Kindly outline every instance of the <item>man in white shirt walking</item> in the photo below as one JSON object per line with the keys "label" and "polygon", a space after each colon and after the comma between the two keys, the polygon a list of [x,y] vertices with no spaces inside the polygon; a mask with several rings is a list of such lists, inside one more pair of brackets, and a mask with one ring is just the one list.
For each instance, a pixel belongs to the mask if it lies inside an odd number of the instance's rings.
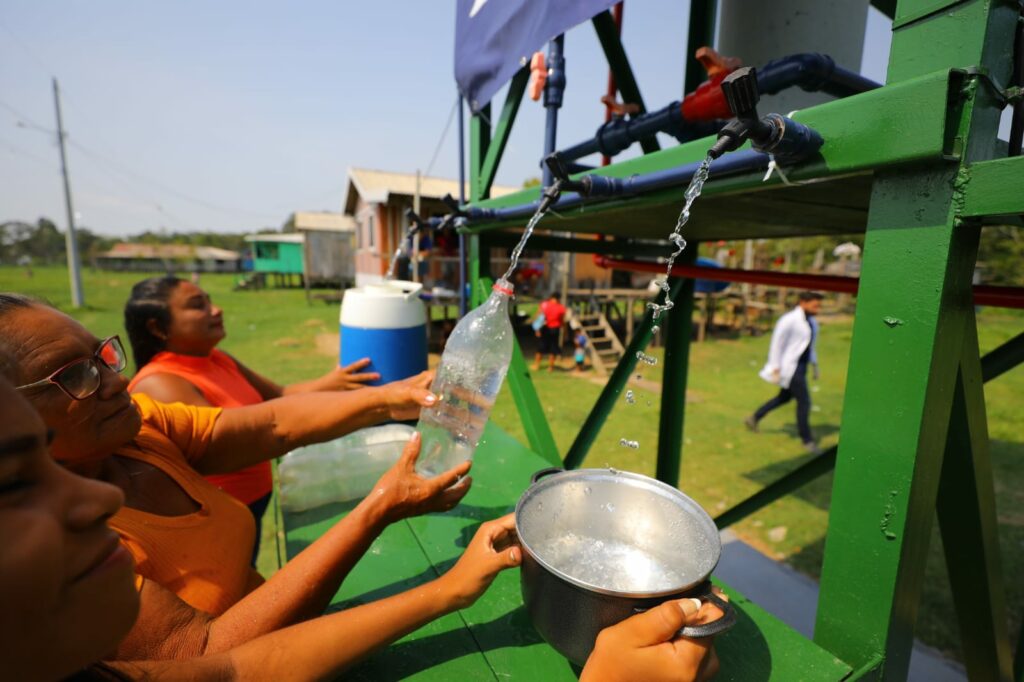
{"label": "man in white shirt walking", "polygon": [[810,398],[806,377],[808,365],[813,366],[814,378],[818,379],[818,368],[815,346],[818,334],[818,325],[815,317],[820,309],[822,294],[812,291],[805,291],[800,294],[797,306],[778,320],[772,335],[767,363],[760,373],[761,378],[780,387],[779,393],[756,410],[754,414],[746,418],[745,423],[750,430],[756,432],[760,421],[770,412],[792,400],[796,400],[796,414],[798,433],[806,449],[815,454],[821,453],[812,435],[809,424]]}

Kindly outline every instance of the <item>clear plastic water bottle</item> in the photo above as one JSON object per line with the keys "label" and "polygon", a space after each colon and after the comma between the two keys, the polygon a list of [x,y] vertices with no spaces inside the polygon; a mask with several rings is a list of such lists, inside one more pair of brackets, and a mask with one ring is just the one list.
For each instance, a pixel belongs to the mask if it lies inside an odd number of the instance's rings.
{"label": "clear plastic water bottle", "polygon": [[514,290],[507,280],[501,279],[494,285],[492,293],[486,301],[468,314],[456,325],[447,342],[431,390],[440,400],[433,406],[422,410],[417,429],[422,436],[421,449],[416,469],[419,474],[426,477],[435,476],[472,457],[481,436],[511,360],[514,336],[509,317],[508,304]]}

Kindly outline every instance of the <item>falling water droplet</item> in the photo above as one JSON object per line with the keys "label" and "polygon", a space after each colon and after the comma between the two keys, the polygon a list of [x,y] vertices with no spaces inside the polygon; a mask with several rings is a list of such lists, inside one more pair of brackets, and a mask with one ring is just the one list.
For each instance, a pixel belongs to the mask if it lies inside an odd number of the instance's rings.
{"label": "falling water droplet", "polygon": [[656,325],[652,326],[651,331],[652,335],[657,335],[660,331],[660,327],[659,325]]}
{"label": "falling water droplet", "polygon": [[633,390],[627,390],[625,396],[627,404],[635,404],[636,400]]}
{"label": "falling water droplet", "polygon": [[638,449],[639,445],[638,441],[626,439],[627,438],[620,438],[620,446],[626,447],[632,449]]}
{"label": "falling water droplet", "polygon": [[592,489],[588,486],[584,488],[584,494],[588,495],[592,493]]}
{"label": "falling water droplet", "polygon": [[605,507],[606,508],[608,512],[614,512],[615,510],[615,506],[612,502],[608,502]]}

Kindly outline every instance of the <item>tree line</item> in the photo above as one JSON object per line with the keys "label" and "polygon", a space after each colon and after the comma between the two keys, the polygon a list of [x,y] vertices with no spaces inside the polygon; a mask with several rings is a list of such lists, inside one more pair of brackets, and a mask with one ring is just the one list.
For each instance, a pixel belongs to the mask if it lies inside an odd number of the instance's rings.
{"label": "tree line", "polygon": [[[0,265],[32,264],[41,265],[66,263],[66,235],[50,219],[43,217],[35,223],[20,221],[8,221],[0,224]],[[77,227],[76,232],[79,254],[84,264],[92,263],[97,256],[109,250],[117,243],[123,242],[147,244],[174,244],[218,247],[243,253],[247,247],[243,234],[226,234],[210,232],[161,232],[147,231],[127,237],[112,237],[98,234],[87,227]],[[271,229],[265,229],[260,232],[276,231]]]}

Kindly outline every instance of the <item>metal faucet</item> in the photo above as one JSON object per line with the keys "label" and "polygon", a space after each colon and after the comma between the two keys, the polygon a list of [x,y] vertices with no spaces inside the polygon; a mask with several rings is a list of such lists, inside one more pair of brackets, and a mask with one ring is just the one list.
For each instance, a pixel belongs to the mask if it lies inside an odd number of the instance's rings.
{"label": "metal faucet", "polygon": [[816,131],[791,119],[774,113],[759,118],[756,107],[760,100],[755,67],[742,67],[734,71],[722,81],[721,87],[734,118],[723,127],[718,134],[718,139],[708,152],[709,157],[716,158],[727,152],[738,149],[748,138],[755,150],[773,155],[778,162],[787,164],[799,161],[817,152],[824,142]]}

